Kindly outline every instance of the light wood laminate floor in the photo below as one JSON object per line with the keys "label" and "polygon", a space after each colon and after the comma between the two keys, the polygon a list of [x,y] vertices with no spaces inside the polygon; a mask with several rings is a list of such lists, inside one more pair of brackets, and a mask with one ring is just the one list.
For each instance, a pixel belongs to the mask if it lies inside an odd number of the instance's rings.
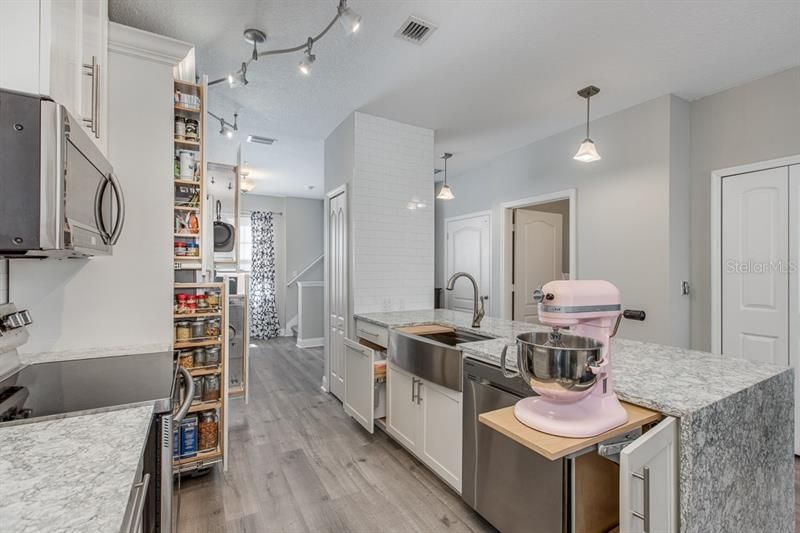
{"label": "light wood laminate floor", "polygon": [[250,403],[244,406],[243,400],[232,400],[230,410],[229,471],[223,474],[220,465],[207,476],[181,480],[179,532],[356,532],[455,532],[494,531],[492,527],[460,500],[459,496],[380,430],[371,435],[343,413],[341,403],[320,389],[323,364],[322,349],[297,349],[290,337],[260,343],[251,350]]}

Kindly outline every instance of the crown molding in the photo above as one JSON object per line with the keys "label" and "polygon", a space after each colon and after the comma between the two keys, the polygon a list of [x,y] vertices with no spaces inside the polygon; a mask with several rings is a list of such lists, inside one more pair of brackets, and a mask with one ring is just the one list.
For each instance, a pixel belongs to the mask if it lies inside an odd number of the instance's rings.
{"label": "crown molding", "polygon": [[190,51],[194,48],[193,44],[171,38],[113,22],[108,24],[109,51],[168,65],[174,66],[184,59]]}

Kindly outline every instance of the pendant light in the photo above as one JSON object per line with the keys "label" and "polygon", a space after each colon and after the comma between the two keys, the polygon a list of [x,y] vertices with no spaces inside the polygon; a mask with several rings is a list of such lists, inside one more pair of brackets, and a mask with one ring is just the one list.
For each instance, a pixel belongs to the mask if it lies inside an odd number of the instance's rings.
{"label": "pendant light", "polygon": [[599,89],[595,86],[591,85],[578,91],[577,94],[586,99],[587,105],[586,137],[575,154],[574,159],[583,162],[591,162],[600,160],[601,158],[589,134],[590,108],[590,98],[599,93]]}
{"label": "pendant light", "polygon": [[437,199],[444,200],[449,200],[454,199],[454,195],[451,189],[447,183],[447,160],[454,155],[451,153],[444,153],[441,158],[444,160],[444,182],[438,194],[437,195]]}

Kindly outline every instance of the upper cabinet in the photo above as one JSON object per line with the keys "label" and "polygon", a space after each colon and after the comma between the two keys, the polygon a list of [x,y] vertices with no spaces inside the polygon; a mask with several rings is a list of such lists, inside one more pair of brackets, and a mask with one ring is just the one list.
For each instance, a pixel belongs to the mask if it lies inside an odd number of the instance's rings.
{"label": "upper cabinet", "polygon": [[0,88],[46,96],[65,106],[105,155],[107,146],[107,31],[108,25],[107,0],[3,0],[0,4]]}

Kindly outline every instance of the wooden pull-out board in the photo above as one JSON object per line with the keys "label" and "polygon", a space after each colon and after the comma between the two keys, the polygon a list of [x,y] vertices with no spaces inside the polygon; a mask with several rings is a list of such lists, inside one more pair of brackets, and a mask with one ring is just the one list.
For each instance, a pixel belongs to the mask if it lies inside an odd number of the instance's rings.
{"label": "wooden pull-out board", "polygon": [[416,335],[443,333],[452,333],[456,330],[450,327],[438,325],[425,325],[397,328],[397,330],[406,333]]}
{"label": "wooden pull-out board", "polygon": [[616,436],[624,434],[632,430],[647,424],[658,421],[661,417],[660,413],[641,407],[621,402],[628,414],[628,421],[624,424],[597,436],[584,438],[570,438],[553,435],[536,430],[523,424],[516,419],[513,406],[485,413],[479,415],[479,421],[513,440],[550,460],[556,460]]}

